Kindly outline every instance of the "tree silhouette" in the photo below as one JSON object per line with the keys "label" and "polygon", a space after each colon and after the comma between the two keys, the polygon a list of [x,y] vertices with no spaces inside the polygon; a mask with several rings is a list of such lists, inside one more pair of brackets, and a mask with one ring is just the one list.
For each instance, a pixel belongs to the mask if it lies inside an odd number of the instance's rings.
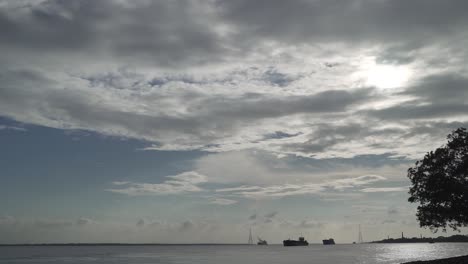
{"label": "tree silhouette", "polygon": [[426,154],[423,160],[417,161],[414,167],[408,169],[408,176],[412,183],[409,193],[411,197],[407,200],[412,203],[419,203],[416,215],[421,227],[428,227],[435,232],[441,227],[445,233],[447,226],[457,231],[461,227],[468,226],[468,133],[466,128],[459,128],[447,136],[448,142],[446,145],[439,148]]}

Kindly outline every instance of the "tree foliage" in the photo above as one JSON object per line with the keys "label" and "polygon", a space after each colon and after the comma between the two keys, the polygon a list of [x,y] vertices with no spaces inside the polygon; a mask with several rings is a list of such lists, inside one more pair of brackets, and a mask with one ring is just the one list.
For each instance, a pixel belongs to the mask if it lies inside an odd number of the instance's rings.
{"label": "tree foliage", "polygon": [[459,228],[468,226],[468,133],[466,128],[459,128],[447,136],[448,142],[446,145],[439,148],[426,154],[422,160],[416,162],[415,166],[408,169],[408,176],[412,183],[409,193],[411,197],[407,200],[412,203],[419,203],[416,215],[421,227],[427,227],[436,232],[440,227],[444,232],[448,226],[455,230],[459,230]]}

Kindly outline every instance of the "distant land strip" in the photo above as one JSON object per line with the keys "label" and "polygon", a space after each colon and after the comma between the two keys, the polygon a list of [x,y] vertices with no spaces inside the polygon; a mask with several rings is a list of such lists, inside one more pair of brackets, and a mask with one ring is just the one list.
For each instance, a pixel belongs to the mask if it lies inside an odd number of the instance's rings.
{"label": "distant land strip", "polygon": [[447,237],[441,236],[433,238],[429,238],[425,237],[420,238],[416,237],[410,238],[405,237],[399,238],[394,239],[394,238],[385,239],[378,241],[373,241],[370,243],[433,243],[454,242],[468,242],[468,236],[464,235],[453,235],[449,237]]}

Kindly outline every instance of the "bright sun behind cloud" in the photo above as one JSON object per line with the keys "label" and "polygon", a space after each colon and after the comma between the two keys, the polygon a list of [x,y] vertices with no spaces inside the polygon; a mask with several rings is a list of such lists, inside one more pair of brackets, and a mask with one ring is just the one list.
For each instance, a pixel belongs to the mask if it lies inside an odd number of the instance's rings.
{"label": "bright sun behind cloud", "polygon": [[373,63],[364,73],[366,81],[366,85],[374,86],[380,88],[395,88],[404,86],[409,80],[411,73],[410,69],[406,66],[401,66],[387,65],[377,64]]}

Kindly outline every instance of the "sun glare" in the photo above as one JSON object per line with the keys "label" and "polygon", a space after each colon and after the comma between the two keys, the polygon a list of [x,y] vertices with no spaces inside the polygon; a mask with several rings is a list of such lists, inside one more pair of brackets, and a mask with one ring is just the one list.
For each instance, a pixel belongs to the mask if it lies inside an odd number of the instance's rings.
{"label": "sun glare", "polygon": [[374,64],[367,70],[365,74],[366,78],[366,84],[372,86],[380,88],[396,88],[404,86],[408,82],[410,75],[410,71],[408,67],[404,66],[384,65]]}

